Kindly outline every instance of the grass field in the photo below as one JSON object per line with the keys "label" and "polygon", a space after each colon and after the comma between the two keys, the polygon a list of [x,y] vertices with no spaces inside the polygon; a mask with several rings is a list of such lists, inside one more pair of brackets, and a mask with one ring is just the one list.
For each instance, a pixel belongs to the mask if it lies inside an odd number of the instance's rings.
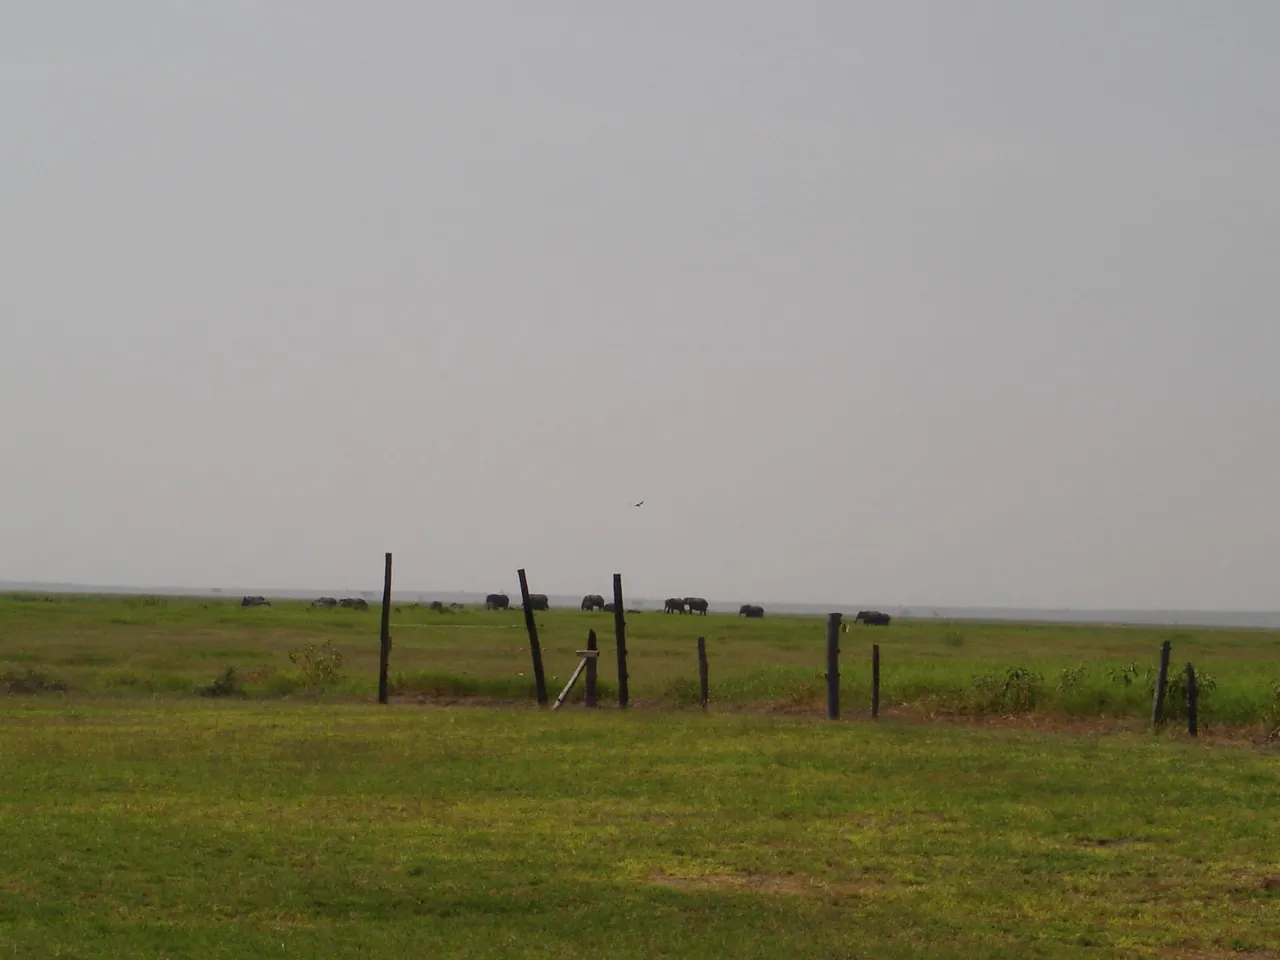
{"label": "grass field", "polygon": [[[842,698],[851,717],[869,708],[871,642],[882,647],[882,699],[893,709],[929,714],[1014,714],[1142,719],[1151,713],[1151,676],[1162,640],[1172,641],[1174,684],[1169,703],[1174,718],[1182,712],[1181,669],[1190,660],[1202,676],[1201,721],[1211,726],[1260,726],[1280,723],[1280,633],[1250,630],[916,621],[896,622],[888,628],[852,627],[842,638]],[[185,696],[231,667],[239,688],[253,697],[301,696],[314,686],[289,657],[290,651],[327,643],[342,656],[341,676],[324,684],[328,699],[368,699],[376,693],[378,611],[313,610],[298,602],[242,610],[236,601],[61,596],[52,598],[0,596],[0,682],[36,690],[62,687],[86,695]],[[762,707],[821,715],[825,701],[825,624],[819,618],[779,617],[751,620],[721,615],[697,617],[649,613],[628,616],[630,691],[634,706],[690,704],[697,696],[696,635],[707,636],[713,701],[721,707]],[[522,614],[471,609],[440,614],[420,606],[397,606],[393,612],[392,691],[398,695],[526,700],[533,698],[532,672]],[[611,615],[555,610],[537,616],[552,695],[572,671],[591,627],[600,634],[602,690],[616,692]]]}
{"label": "grass field", "polygon": [[[821,720],[824,631],[820,619],[630,616],[632,711],[535,710],[521,615],[402,607],[392,614],[397,703],[374,705],[378,615],[281,604],[263,611],[193,599],[0,597],[0,754],[0,957],[1014,957],[1280,957],[1280,751],[1256,738],[1143,732],[1151,698],[1128,663],[1152,664],[1162,639],[1218,682],[1202,706],[1210,726],[1267,730],[1280,668],[1278,637],[1264,632],[908,622],[843,635],[844,691],[851,723]],[[566,677],[591,625],[611,651],[610,618],[557,610],[539,617],[550,676]],[[320,695],[288,653],[327,641],[343,654],[342,675]],[[888,717],[864,723],[868,648],[881,643]],[[693,639],[708,637],[715,704],[707,714],[687,707],[696,678]],[[1018,666],[1044,680],[995,688],[985,681]],[[198,695],[230,666],[237,671],[223,698]],[[472,693],[483,707],[442,707]],[[612,690],[613,660],[606,653],[600,674]],[[976,711],[998,725],[967,722]]]}
{"label": "grass field", "polygon": [[455,709],[190,700],[89,702],[9,697],[0,708],[0,956],[37,957],[950,957],[1264,957],[1280,940],[1280,807],[1275,754],[1134,736],[1081,736],[905,723],[852,724],[752,715],[604,711],[549,714],[526,708]]}

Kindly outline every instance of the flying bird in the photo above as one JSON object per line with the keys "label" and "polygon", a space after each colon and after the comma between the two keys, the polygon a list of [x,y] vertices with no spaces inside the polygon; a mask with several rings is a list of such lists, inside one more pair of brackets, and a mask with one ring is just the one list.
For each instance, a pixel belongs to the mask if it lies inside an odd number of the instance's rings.
{"label": "flying bird", "polygon": [[641,500],[641,501],[637,502],[632,506],[636,507],[639,507],[643,505],[645,501]]}

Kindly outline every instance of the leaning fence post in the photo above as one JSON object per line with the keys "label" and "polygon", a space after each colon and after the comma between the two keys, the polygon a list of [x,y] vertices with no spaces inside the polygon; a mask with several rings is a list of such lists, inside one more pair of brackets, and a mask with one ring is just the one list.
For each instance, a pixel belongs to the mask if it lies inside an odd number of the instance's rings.
{"label": "leaning fence post", "polygon": [[381,613],[379,671],[378,704],[388,704],[388,674],[391,639],[389,629],[392,577],[392,554],[388,551],[385,555],[384,586]]}
{"label": "leaning fence post", "polygon": [[878,644],[874,644],[872,648],[872,717],[877,718],[879,713],[880,693],[880,649]]}
{"label": "leaning fence post", "polygon": [[1192,664],[1188,663],[1186,668],[1188,723],[1188,734],[1193,737],[1197,736],[1198,728],[1198,687],[1196,674]]}
{"label": "leaning fence post", "polygon": [[521,568],[518,572],[524,615],[529,639],[535,682],[537,702],[541,706],[545,706],[548,700],[540,646],[525,570]]}
{"label": "leaning fence post", "polygon": [[629,698],[628,685],[625,619],[621,574],[614,573],[613,578],[613,588],[615,631],[617,650],[618,680],[618,697],[619,707],[625,709],[628,705]]}
{"label": "leaning fence post", "polygon": [[706,651],[706,643],[705,638],[700,636],[697,640],[697,653],[699,666],[700,684],[700,704],[705,710],[709,700],[709,669]]}
{"label": "leaning fence post", "polygon": [[1159,666],[1154,694],[1152,721],[1153,726],[1160,726],[1163,722],[1164,701],[1166,692],[1169,660],[1172,644],[1167,640],[1162,643]]}
{"label": "leaning fence post", "polygon": [[[585,684],[584,705],[589,708],[597,707],[597,658],[591,657],[587,665]],[[598,651],[596,632],[592,628],[589,632],[587,644],[587,651]]]}
{"label": "leaning fence post", "polygon": [[827,669],[826,673],[827,689],[828,718],[833,720],[839,718],[840,707],[839,702],[839,637],[841,629],[842,613],[831,613],[828,618],[827,633]]}

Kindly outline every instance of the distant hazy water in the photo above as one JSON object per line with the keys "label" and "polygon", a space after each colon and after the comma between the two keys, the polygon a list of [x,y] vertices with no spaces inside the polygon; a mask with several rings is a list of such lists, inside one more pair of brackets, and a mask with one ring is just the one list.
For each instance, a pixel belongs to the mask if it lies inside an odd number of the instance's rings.
{"label": "distant hazy water", "polygon": [[[1032,608],[907,606],[866,603],[799,604],[773,603],[764,598],[729,602],[711,601],[710,608],[717,612],[736,612],[742,602],[761,603],[770,613],[816,615],[839,612],[851,617],[860,609],[878,609],[893,615],[921,618],[1126,624],[1135,625],[1176,625],[1280,629],[1280,611],[1138,610],[1044,609]],[[0,582],[0,592],[153,594],[191,596],[213,596],[236,599],[250,593],[288,599],[307,599],[319,596],[363,596],[371,599],[380,595],[380,589],[345,588],[314,590],[272,589],[263,587],[205,588],[99,586],[74,584]],[[470,592],[395,591],[396,602],[427,602],[434,601],[482,604],[485,594]],[[649,611],[662,610],[662,598],[626,598],[627,606]],[[578,606],[581,596],[554,595],[549,598],[553,606]],[[508,594],[518,604],[519,590],[507,589]]]}

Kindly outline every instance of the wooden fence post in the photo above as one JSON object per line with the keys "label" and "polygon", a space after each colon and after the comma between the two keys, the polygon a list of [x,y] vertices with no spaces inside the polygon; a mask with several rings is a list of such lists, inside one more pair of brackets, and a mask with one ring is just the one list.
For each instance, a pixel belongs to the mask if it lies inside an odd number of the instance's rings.
{"label": "wooden fence post", "polygon": [[840,714],[839,693],[839,641],[842,617],[841,613],[831,613],[828,618],[827,633],[827,669],[826,673],[827,689],[827,710],[829,719],[838,719]]}
{"label": "wooden fence post", "polygon": [[1188,663],[1186,668],[1188,723],[1188,734],[1193,737],[1197,736],[1198,730],[1198,688],[1196,674],[1192,664]]}
{"label": "wooden fence post", "polygon": [[[597,658],[590,658],[586,670],[584,705],[589,708],[597,707]],[[592,628],[589,632],[587,644],[588,651],[598,651],[596,632]]]}
{"label": "wooden fence post", "polygon": [[1171,642],[1167,640],[1161,644],[1160,660],[1154,695],[1152,721],[1153,726],[1158,726],[1163,723],[1164,703],[1167,685],[1168,668],[1171,649]]}
{"label": "wooden fence post", "polygon": [[378,704],[388,704],[388,675],[391,640],[389,629],[390,623],[392,576],[392,554],[388,551],[385,556],[384,586],[381,613]]}
{"label": "wooden fence post", "polygon": [[615,630],[617,649],[618,679],[618,700],[620,708],[625,709],[629,701],[627,663],[625,617],[621,574],[614,573],[613,578],[613,590]]}
{"label": "wooden fence post", "polygon": [[700,636],[697,640],[697,653],[699,665],[700,685],[700,704],[705,710],[709,700],[709,667],[706,652],[706,643],[705,638]]}
{"label": "wooden fence post", "polygon": [[524,614],[529,640],[535,680],[537,703],[541,706],[545,706],[548,700],[540,646],[525,570],[521,568],[518,572]]}
{"label": "wooden fence post", "polygon": [[874,644],[872,650],[872,717],[877,718],[879,713],[880,693],[880,649],[878,644]]}

